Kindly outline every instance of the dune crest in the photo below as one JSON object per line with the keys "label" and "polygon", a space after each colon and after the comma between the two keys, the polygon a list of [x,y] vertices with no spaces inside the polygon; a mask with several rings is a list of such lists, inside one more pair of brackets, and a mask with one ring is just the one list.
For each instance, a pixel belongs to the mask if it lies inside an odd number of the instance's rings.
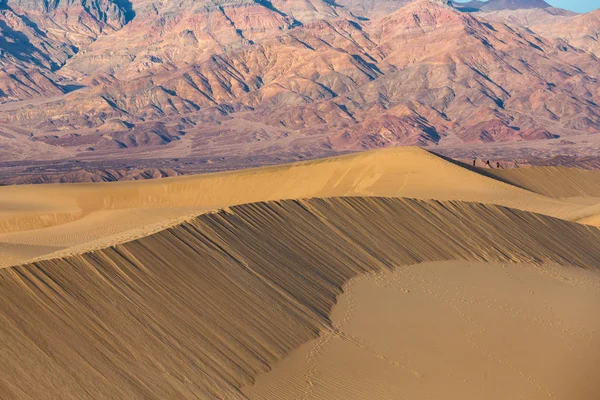
{"label": "dune crest", "polygon": [[65,399],[140,398],[211,398],[246,399],[240,389],[300,345],[316,337],[321,330],[330,326],[329,315],[344,284],[357,275],[425,261],[456,260],[495,262],[553,263],[584,268],[598,265],[600,258],[600,229],[536,214],[495,206],[469,203],[354,197],[253,203],[201,216],[188,222],[140,239],[102,250],[0,270],[0,315],[4,322],[0,327],[4,361],[0,366],[0,398],[28,398],[59,397]]}
{"label": "dune crest", "polygon": [[[161,180],[99,184],[82,184],[0,187],[0,206],[11,211],[0,215],[0,251],[10,258],[11,264],[68,255],[101,248],[136,239],[177,224],[184,219],[212,210],[253,202],[318,197],[359,196],[409,197],[421,199],[456,200],[495,204],[536,212],[567,219],[583,218],[581,205],[535,193],[481,174],[476,171],[461,167],[419,148],[393,148],[306,162],[270,167],[195,176],[169,178]],[[48,253],[47,248],[57,246],[60,252]],[[15,245],[25,244],[17,253]]]}

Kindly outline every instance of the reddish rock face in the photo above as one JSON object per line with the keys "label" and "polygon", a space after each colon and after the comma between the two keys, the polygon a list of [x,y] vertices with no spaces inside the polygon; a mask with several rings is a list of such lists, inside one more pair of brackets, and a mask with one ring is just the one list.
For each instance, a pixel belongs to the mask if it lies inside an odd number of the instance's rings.
{"label": "reddish rock face", "polygon": [[600,64],[595,53],[600,23],[597,12],[580,16],[548,7],[543,1],[491,1],[477,13],[462,12],[443,1],[400,1],[368,2],[364,0],[328,1],[238,0],[159,2],[147,0],[87,0],[44,2],[28,0],[7,0],[0,11],[0,122],[4,135],[0,135],[1,161],[38,159],[92,159],[226,156],[247,157],[305,153],[314,154],[400,145],[430,146],[446,142],[471,144],[546,139],[600,131]]}

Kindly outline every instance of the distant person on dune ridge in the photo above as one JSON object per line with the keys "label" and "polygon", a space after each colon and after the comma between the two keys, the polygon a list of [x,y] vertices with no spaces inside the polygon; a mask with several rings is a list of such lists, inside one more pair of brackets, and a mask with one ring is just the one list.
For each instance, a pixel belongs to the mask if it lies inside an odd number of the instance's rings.
{"label": "distant person on dune ridge", "polygon": [[486,164],[489,168],[493,168],[492,167],[490,163],[490,160],[488,160],[487,159]]}
{"label": "distant person on dune ridge", "polygon": [[500,163],[498,162],[496,162],[496,166],[499,170],[500,168]]}
{"label": "distant person on dune ridge", "polygon": [[473,162],[473,167],[477,166],[476,165],[476,159],[474,159]]}

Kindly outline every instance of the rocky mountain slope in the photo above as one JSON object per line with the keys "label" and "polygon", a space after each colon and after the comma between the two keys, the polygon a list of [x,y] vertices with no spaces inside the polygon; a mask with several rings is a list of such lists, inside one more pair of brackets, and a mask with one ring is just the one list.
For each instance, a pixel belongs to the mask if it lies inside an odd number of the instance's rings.
{"label": "rocky mountain slope", "polygon": [[[597,13],[576,16],[550,8],[542,1],[490,1],[471,14],[440,1],[329,2],[230,0],[169,2],[105,0],[58,1],[49,3],[10,0],[2,4],[3,35],[0,77],[0,154],[3,161],[57,159],[102,160],[127,156],[136,159],[247,157],[292,157],[406,144],[435,145],[547,139],[600,131],[600,70],[595,49],[598,26]],[[569,29],[555,28],[555,19],[562,21]],[[548,26],[539,14],[554,18]],[[512,17],[527,14],[527,20]]]}
{"label": "rocky mountain slope", "polygon": [[4,101],[12,101],[41,96],[55,95],[68,92],[71,88],[67,85],[61,85],[61,78],[52,73],[65,65],[66,61],[78,52],[80,48],[90,44],[103,33],[114,32],[122,27],[130,16],[119,0],[81,0],[75,1],[59,0],[55,1],[5,0],[0,3],[0,64],[2,68],[0,72],[0,97]]}
{"label": "rocky mountain slope", "polygon": [[532,26],[532,28],[544,35],[546,37],[560,40],[564,40],[577,47],[591,52],[600,58],[600,8],[589,13],[580,15],[576,15],[554,21],[543,21]]}

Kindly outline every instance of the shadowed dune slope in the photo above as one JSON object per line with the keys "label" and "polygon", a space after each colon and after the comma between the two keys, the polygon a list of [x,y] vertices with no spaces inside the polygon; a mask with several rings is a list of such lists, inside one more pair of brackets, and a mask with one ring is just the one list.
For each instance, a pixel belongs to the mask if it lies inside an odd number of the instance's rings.
{"label": "shadowed dune slope", "polygon": [[530,168],[523,168],[500,170],[488,170],[483,173],[489,176],[494,177],[511,185],[551,198],[560,199],[568,202],[581,204],[580,210],[568,214],[567,219],[590,225],[600,226],[600,172],[561,167],[532,167]]}
{"label": "shadowed dune slope", "polygon": [[254,203],[206,214],[180,225],[128,243],[80,255],[0,270],[0,345],[3,350],[3,361],[0,365],[0,398],[21,399],[198,398],[245,399],[239,388],[252,382],[255,376],[330,325],[329,314],[345,282],[362,273],[426,261],[451,260],[541,263],[547,261],[586,268],[600,265],[600,229],[498,206],[459,202],[422,201],[405,199],[349,197]]}
{"label": "shadowed dune slope", "polygon": [[586,197],[600,197],[600,171],[595,171],[561,167],[532,167],[528,168],[502,169],[488,170],[486,173],[507,183],[553,198]]}

